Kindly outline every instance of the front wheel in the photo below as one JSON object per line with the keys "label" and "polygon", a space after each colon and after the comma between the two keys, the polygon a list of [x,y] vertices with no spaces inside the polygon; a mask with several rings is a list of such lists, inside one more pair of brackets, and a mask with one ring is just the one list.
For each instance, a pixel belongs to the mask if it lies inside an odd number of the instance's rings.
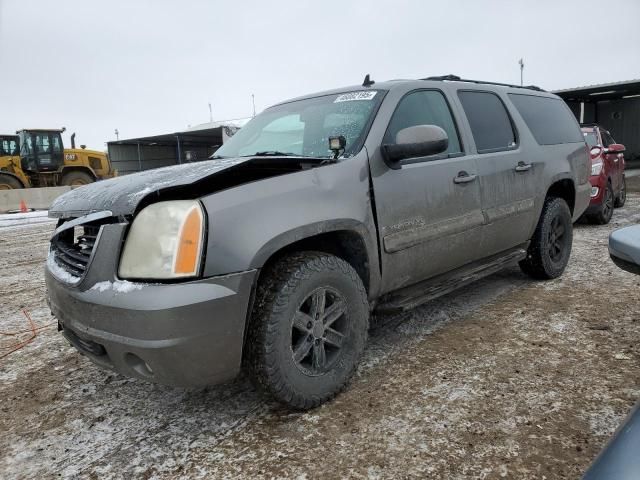
{"label": "front wheel", "polygon": [[531,241],[526,258],[519,263],[520,267],[523,272],[536,279],[551,279],[559,277],[564,271],[569,260],[572,246],[572,219],[570,210],[565,200],[561,198],[548,197],[545,201],[539,221]]}
{"label": "front wheel", "polygon": [[0,190],[6,190],[19,189],[23,188],[21,182],[12,176],[4,174],[0,174]]}
{"label": "front wheel", "polygon": [[614,205],[615,208],[620,208],[624,206],[626,202],[626,178],[624,175],[622,178],[622,183],[620,191],[617,197],[616,198]]}
{"label": "front wheel", "polygon": [[607,185],[602,203],[596,213],[589,216],[589,218],[593,223],[601,225],[608,224],[613,216],[614,206],[614,196],[612,187],[611,183],[607,183]]}
{"label": "front wheel", "polygon": [[301,252],[286,257],[267,269],[260,280],[249,325],[245,351],[245,363],[255,381],[280,402],[297,409],[309,409],[328,401],[343,389],[354,372],[366,344],[369,313],[367,297],[362,281],[353,267],[340,258],[320,252]]}

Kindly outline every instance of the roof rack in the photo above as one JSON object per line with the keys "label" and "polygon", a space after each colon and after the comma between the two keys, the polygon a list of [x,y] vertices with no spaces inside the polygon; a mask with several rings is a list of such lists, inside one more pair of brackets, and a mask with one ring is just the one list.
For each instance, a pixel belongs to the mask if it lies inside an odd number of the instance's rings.
{"label": "roof rack", "polygon": [[463,79],[456,75],[448,74],[450,75],[434,76],[420,79],[422,80],[445,81],[453,81],[466,82],[480,84],[485,84],[501,86],[509,87],[514,88],[521,88],[543,92],[546,91],[534,85],[523,86],[503,83],[487,81],[475,80],[467,79]]}

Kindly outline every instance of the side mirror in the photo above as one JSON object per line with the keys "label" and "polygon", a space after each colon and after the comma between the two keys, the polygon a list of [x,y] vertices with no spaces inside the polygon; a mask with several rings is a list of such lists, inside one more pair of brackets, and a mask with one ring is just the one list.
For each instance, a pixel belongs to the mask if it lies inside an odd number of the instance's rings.
{"label": "side mirror", "polygon": [[619,267],[629,272],[633,273],[640,274],[640,225],[634,225],[616,230],[609,235],[609,251],[612,261]]}
{"label": "side mirror", "polygon": [[401,129],[396,135],[396,144],[383,144],[381,148],[384,157],[387,164],[390,168],[396,169],[400,168],[402,160],[433,155],[446,151],[448,147],[448,137],[446,132],[442,128],[435,125],[419,125]]}
{"label": "side mirror", "polygon": [[616,154],[624,152],[626,150],[624,145],[620,144],[610,144],[605,150],[606,155],[607,154]]}

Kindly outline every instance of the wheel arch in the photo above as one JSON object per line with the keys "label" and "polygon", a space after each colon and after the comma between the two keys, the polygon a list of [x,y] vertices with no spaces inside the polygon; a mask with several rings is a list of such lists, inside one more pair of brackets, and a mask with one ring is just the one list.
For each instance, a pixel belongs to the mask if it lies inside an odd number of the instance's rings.
{"label": "wheel arch", "polygon": [[370,298],[375,297],[379,289],[380,277],[376,247],[369,239],[368,230],[364,225],[352,220],[337,220],[332,222],[321,222],[301,227],[281,234],[265,244],[254,257],[251,263],[251,267],[263,270],[288,254],[301,251],[318,251],[334,255],[344,260],[354,268],[360,277]]}
{"label": "wheel arch", "polygon": [[545,198],[552,197],[562,198],[567,202],[572,216],[574,213],[576,198],[576,190],[574,180],[569,177],[561,177],[553,180],[546,192]]}

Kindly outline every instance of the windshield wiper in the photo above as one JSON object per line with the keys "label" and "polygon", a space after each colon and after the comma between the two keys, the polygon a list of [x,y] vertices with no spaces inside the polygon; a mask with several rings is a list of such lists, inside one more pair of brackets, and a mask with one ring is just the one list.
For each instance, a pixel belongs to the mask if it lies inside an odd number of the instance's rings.
{"label": "windshield wiper", "polygon": [[301,156],[296,154],[292,153],[277,151],[278,150],[274,150],[270,151],[265,151],[255,152],[254,154],[250,155],[245,155],[248,156]]}

